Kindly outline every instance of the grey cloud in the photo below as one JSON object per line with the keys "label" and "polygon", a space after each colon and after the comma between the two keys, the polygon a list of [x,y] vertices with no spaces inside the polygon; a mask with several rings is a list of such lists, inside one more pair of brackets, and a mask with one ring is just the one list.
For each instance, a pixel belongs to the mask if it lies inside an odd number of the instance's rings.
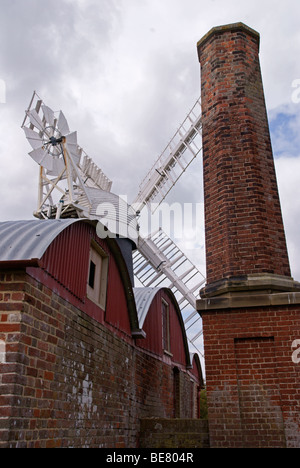
{"label": "grey cloud", "polygon": [[17,102],[28,89],[48,89],[55,93],[63,93],[64,77],[66,81],[69,74],[80,75],[96,60],[102,60],[97,48],[105,47],[109,42],[113,20],[118,17],[114,0],[97,2],[91,0],[85,2],[86,8],[82,9],[77,1],[58,0],[28,0],[24,1],[6,0],[0,19],[0,63],[6,79],[11,102]]}

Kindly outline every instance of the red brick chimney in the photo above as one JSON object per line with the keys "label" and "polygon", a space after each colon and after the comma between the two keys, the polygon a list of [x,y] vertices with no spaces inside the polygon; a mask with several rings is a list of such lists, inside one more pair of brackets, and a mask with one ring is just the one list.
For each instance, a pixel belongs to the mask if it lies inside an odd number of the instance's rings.
{"label": "red brick chimney", "polygon": [[203,295],[216,291],[216,282],[218,282],[217,289],[222,290],[219,282],[236,283],[244,276],[267,274],[291,277],[271,144],[259,59],[259,50],[260,38],[258,33],[241,23],[214,28],[198,42],[198,53],[201,66],[201,81],[203,120],[203,149],[206,234],[207,287]]}
{"label": "red brick chimney", "polygon": [[253,448],[300,447],[299,403],[300,399],[300,365],[291,355],[300,337],[300,285],[291,278],[269,132],[259,60],[259,34],[243,24],[239,23],[212,29],[198,44],[198,53],[201,64],[206,235],[207,263],[207,285],[201,292],[201,299],[197,301],[197,310],[202,316],[211,448]]}

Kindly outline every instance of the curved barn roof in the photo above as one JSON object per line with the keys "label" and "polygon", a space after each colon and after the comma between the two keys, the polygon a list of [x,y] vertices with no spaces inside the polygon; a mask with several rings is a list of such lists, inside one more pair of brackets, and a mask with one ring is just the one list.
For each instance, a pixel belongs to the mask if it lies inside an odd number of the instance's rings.
{"label": "curved barn roof", "polygon": [[191,366],[190,359],[190,355],[185,328],[180,309],[177,301],[175,296],[171,290],[167,288],[161,287],[163,288],[133,288],[133,290],[136,306],[139,324],[139,327],[142,331],[144,324],[145,320],[150,309],[152,303],[156,295],[162,290],[166,292],[174,302],[176,308],[177,314],[182,331],[183,334],[185,350],[188,368]]}
{"label": "curved barn roof", "polygon": [[140,328],[142,329],[149,310],[154,298],[159,291],[161,289],[157,288],[133,288],[138,317],[139,323]]}
{"label": "curved barn roof", "polygon": [[58,235],[70,225],[81,220],[78,219],[70,219],[66,220],[44,220],[16,221],[0,222],[0,261],[21,261],[37,259],[41,259],[43,255],[49,246]]}
{"label": "curved barn roof", "polygon": [[195,369],[198,373],[199,378],[201,387],[204,388],[204,382],[201,364],[200,359],[198,353],[191,353],[190,356],[190,361],[193,369],[194,367]]}

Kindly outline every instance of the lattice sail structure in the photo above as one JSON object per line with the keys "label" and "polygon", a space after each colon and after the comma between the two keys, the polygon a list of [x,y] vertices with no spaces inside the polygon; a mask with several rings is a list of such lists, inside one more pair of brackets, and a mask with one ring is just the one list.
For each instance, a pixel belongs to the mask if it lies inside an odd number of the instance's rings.
{"label": "lattice sail structure", "polygon": [[[169,237],[161,230],[144,239],[140,238],[138,248],[134,256],[134,274],[144,287],[154,287],[163,285],[171,288],[176,296],[183,314],[188,337],[191,344],[202,354],[197,345],[198,341],[202,334],[201,320],[196,310],[196,301],[199,296],[199,290],[206,280],[204,276]],[[184,174],[196,157],[200,157],[202,150],[202,112],[200,99],[198,99],[175,134],[139,186],[139,192],[132,205],[137,214],[147,207],[153,214],[165,199],[180,178]]]}
{"label": "lattice sail structure", "polygon": [[188,168],[195,158],[198,156],[202,149],[202,140],[201,103],[199,98],[169,143],[150,170],[140,185],[139,192],[132,205],[136,211],[140,211],[147,205],[153,213],[175,185],[178,180]]}
{"label": "lattice sail structure", "polygon": [[[134,253],[133,258],[134,274],[141,284],[145,287],[155,287],[164,286],[170,288],[176,297],[183,315],[189,341],[197,348],[196,343],[197,339],[201,336],[202,331],[199,327],[201,321],[196,309],[196,301],[199,296],[199,290],[204,284],[206,280],[196,267],[186,256],[176,244],[167,235],[161,228],[157,232],[143,239],[139,238],[138,250]],[[199,324],[195,335],[195,324]]]}

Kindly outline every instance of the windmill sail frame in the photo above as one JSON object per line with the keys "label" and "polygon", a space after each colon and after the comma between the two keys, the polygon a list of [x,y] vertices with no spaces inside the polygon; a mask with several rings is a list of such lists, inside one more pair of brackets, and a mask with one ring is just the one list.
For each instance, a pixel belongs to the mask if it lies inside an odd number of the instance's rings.
{"label": "windmill sail frame", "polygon": [[153,214],[193,161],[202,152],[202,121],[201,102],[199,98],[196,102],[179,128],[150,170],[140,185],[139,192],[132,205],[137,212],[140,212],[145,206],[149,207]]}

